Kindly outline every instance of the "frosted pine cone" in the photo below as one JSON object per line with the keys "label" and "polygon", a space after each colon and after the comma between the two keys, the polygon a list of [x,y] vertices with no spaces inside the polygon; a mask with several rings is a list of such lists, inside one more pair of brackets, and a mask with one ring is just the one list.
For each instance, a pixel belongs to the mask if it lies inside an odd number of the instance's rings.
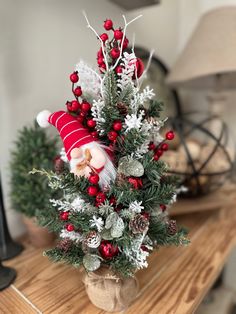
{"label": "frosted pine cone", "polygon": [[120,113],[120,114],[125,115],[128,113],[128,108],[124,103],[120,103],[116,105],[118,106],[117,107]]}
{"label": "frosted pine cone", "polygon": [[149,222],[147,218],[140,214],[136,214],[130,221],[129,226],[130,229],[134,234],[143,233],[147,231],[149,226]]}
{"label": "frosted pine cone", "polygon": [[177,225],[175,220],[170,220],[167,224],[167,230],[170,235],[175,235],[177,232]]}
{"label": "frosted pine cone", "polygon": [[64,170],[64,162],[60,157],[56,157],[54,160],[54,169],[57,174],[61,174]]}
{"label": "frosted pine cone", "polygon": [[98,248],[101,242],[101,238],[100,234],[95,231],[90,231],[87,235],[84,240],[84,244],[88,246],[90,248]]}
{"label": "frosted pine cone", "polygon": [[58,242],[56,247],[61,250],[65,252],[65,253],[68,252],[68,251],[70,248],[72,244],[72,241],[70,239],[66,238],[63,239]]}

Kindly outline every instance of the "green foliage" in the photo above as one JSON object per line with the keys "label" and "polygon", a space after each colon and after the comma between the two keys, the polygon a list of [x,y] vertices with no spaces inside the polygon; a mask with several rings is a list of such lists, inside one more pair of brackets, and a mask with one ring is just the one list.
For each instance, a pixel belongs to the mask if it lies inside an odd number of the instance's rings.
{"label": "green foliage", "polygon": [[37,126],[36,122],[32,127],[25,127],[21,130],[15,143],[15,148],[12,153],[12,157],[10,165],[11,169],[11,197],[13,208],[18,211],[30,217],[35,216],[36,210],[40,211],[45,210],[48,205],[48,199],[55,194],[48,188],[46,177],[32,176],[28,173],[33,167],[44,168],[48,170],[53,167],[53,159],[55,158],[57,150],[56,147],[56,140],[48,138],[44,130]]}
{"label": "green foliage", "polygon": [[147,109],[146,110],[146,114],[150,117],[159,118],[162,110],[163,110],[163,105],[164,107],[163,103],[156,100],[151,100]]}
{"label": "green foliage", "polygon": [[61,262],[67,264],[71,264],[76,267],[79,267],[82,263],[84,254],[80,246],[76,245],[74,245],[67,251],[66,252],[59,248],[58,247],[45,251],[44,254],[46,256],[50,259],[55,262]]}

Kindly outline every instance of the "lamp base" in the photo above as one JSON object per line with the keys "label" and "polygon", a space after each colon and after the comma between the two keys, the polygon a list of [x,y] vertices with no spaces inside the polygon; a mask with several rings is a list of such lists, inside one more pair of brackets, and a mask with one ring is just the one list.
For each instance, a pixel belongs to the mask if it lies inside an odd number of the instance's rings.
{"label": "lamp base", "polygon": [[10,259],[18,255],[22,252],[24,248],[21,244],[12,241],[9,243],[6,244],[8,245],[1,247],[0,248],[0,258],[2,261]]}
{"label": "lamp base", "polygon": [[0,265],[0,290],[2,290],[6,288],[15,280],[16,276],[16,272],[15,270],[11,268],[5,267],[1,264]]}

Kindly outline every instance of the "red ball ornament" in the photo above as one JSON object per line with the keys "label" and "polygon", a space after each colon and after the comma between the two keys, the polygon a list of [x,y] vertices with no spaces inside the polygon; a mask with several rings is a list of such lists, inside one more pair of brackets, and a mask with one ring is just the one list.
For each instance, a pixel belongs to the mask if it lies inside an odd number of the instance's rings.
{"label": "red ball ornament", "polygon": [[172,131],[168,131],[165,136],[167,140],[173,140],[175,136],[174,132]]}
{"label": "red ball ornament", "polygon": [[92,119],[88,119],[87,122],[87,126],[90,128],[94,128],[96,125],[96,121],[91,118]]}
{"label": "red ball ornament", "polygon": [[70,75],[70,79],[72,83],[77,83],[79,79],[78,72],[76,71],[74,72]]}
{"label": "red ball ornament", "polygon": [[102,241],[99,247],[99,251],[101,255],[104,259],[110,259],[117,255],[119,252],[119,250],[117,246],[115,246],[110,242],[106,240]]}
{"label": "red ball ornament", "polygon": [[99,175],[95,173],[94,173],[90,175],[89,179],[88,179],[90,183],[94,185],[98,184],[99,180]]}
{"label": "red ball ornament", "polygon": [[104,42],[106,42],[108,39],[108,35],[105,33],[104,33],[100,35],[101,40]]}
{"label": "red ball ornament", "polygon": [[123,33],[120,29],[116,29],[115,31],[114,29],[114,37],[117,41],[118,40],[122,39],[123,35]]}
{"label": "red ball ornament", "polygon": [[95,186],[89,186],[87,189],[87,193],[91,196],[96,196],[98,193],[98,188]]}
{"label": "red ball ornament", "polygon": [[155,150],[156,147],[154,143],[152,142],[150,142],[148,148],[150,150]]}
{"label": "red ball ornament", "polygon": [[82,90],[80,86],[77,86],[74,90],[73,92],[75,96],[80,97],[82,94]]}
{"label": "red ball ornament", "polygon": [[98,136],[98,132],[97,131],[93,131],[89,134],[91,134],[93,138],[97,138]]}
{"label": "red ball ornament", "polygon": [[159,156],[155,154],[153,157],[154,160],[157,161],[158,161],[160,157]]}
{"label": "red ball ornament", "polygon": [[113,126],[112,126],[115,131],[120,131],[122,128],[122,122],[120,120],[116,120],[115,122],[114,120]]}
{"label": "red ball ornament", "polygon": [[70,232],[74,231],[75,228],[73,224],[67,224],[66,226],[66,230]]}
{"label": "red ball ornament", "polygon": [[138,79],[143,73],[144,71],[144,65],[141,59],[139,58],[137,58],[135,64],[135,72],[133,76],[133,79],[136,79],[136,75]]}
{"label": "red ball ornament", "polygon": [[88,112],[91,108],[90,102],[89,104],[87,101],[83,101],[81,104],[81,110],[84,112]]}
{"label": "red ball ornament", "polygon": [[123,70],[121,66],[119,65],[115,68],[115,72],[118,74],[122,73]]}
{"label": "red ball ornament", "polygon": [[110,141],[114,142],[117,138],[118,135],[117,132],[113,131],[111,131],[108,133],[108,137]]}
{"label": "red ball ornament", "polygon": [[128,182],[135,188],[133,189],[137,189],[135,190],[142,188],[143,186],[142,180],[140,178],[136,178],[130,177],[129,179],[128,177]]}
{"label": "red ball ornament", "polygon": [[160,148],[161,148],[162,151],[167,151],[169,149],[169,145],[166,143],[162,143]]}
{"label": "red ball ornament", "polygon": [[160,204],[160,209],[164,212],[166,209],[166,205],[164,204]]}
{"label": "red ball ornament", "polygon": [[105,19],[104,25],[103,25],[105,30],[109,31],[110,30],[113,28],[113,23],[111,19],[107,19],[106,21]]}
{"label": "red ball ornament", "polygon": [[64,221],[68,220],[69,214],[69,212],[61,212],[60,215],[60,219]]}
{"label": "red ball ornament", "polygon": [[103,203],[106,199],[106,195],[102,192],[99,192],[96,196],[96,202],[99,204]]}
{"label": "red ball ornament", "polygon": [[111,52],[111,56],[113,59],[117,59],[120,55],[120,50],[117,48],[112,48]]}

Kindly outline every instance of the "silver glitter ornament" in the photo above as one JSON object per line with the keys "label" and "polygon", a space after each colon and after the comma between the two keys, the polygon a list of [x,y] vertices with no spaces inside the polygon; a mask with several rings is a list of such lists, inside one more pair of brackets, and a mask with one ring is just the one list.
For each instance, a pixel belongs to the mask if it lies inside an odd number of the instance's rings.
{"label": "silver glitter ornament", "polygon": [[125,156],[120,159],[118,167],[118,173],[121,173],[127,176],[140,177],[144,174],[144,168],[143,166],[138,160],[128,157]]}

